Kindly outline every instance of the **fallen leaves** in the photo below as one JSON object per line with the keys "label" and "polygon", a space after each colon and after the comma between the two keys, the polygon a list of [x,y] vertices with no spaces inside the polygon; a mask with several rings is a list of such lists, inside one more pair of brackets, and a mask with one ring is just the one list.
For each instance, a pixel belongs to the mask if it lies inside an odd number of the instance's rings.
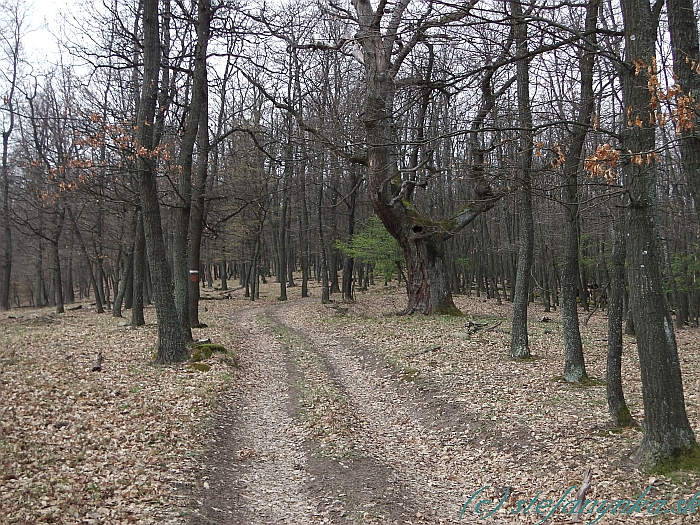
{"label": "fallen leaves", "polygon": [[[149,324],[136,331],[120,325],[120,320],[82,308],[60,316],[42,311],[16,313],[0,322],[3,344],[0,350],[0,458],[0,506],[3,510],[3,523],[162,523],[178,519],[184,504],[171,498],[173,484],[181,482],[205,442],[203,423],[217,394],[228,383],[231,369],[217,360],[211,360],[212,370],[205,374],[188,374],[183,366],[164,368],[150,364],[156,337],[152,308],[147,310]],[[93,371],[95,354],[102,355],[101,371]]]}
{"label": "fallen leaves", "polygon": [[360,426],[344,395],[333,382],[316,349],[301,337],[268,316],[262,320],[275,331],[279,340],[287,349],[300,376],[299,385],[301,404],[305,413],[305,425],[307,432],[319,442],[321,453],[335,458],[343,458],[361,453],[354,436],[354,428]]}
{"label": "fallen leaves", "polygon": [[[548,324],[530,323],[530,341],[534,359],[524,362],[508,358],[510,306],[463,297],[454,298],[461,309],[473,318],[469,321],[460,318],[386,315],[401,304],[401,290],[397,300],[387,295],[361,294],[345,316],[329,316],[327,309],[309,303],[286,316],[302,333],[314,333],[320,345],[323,339],[352,338],[390,362],[399,381],[435,392],[442,402],[459,408],[469,423],[466,433],[444,433],[429,426],[425,420],[399,418],[402,389],[395,389],[394,409],[388,419],[382,416],[387,399],[380,396],[385,387],[355,385],[361,375],[345,384],[362,396],[360,422],[363,428],[377,428],[369,452],[381,453],[405,482],[424,477],[430,488],[417,497],[440,503],[433,523],[456,521],[461,498],[486,485],[511,487],[525,499],[537,493],[559,495],[572,485],[580,485],[582,473],[589,466],[594,472],[591,499],[635,498],[650,484],[654,485],[655,496],[673,502],[692,497],[700,487],[698,473],[682,473],[671,478],[658,477],[651,481],[639,472],[630,456],[641,439],[640,431],[611,429],[605,394],[606,319],[602,312],[593,316],[588,326],[582,326],[588,374],[600,380],[584,387],[555,379],[563,368],[563,339],[558,313],[550,313]],[[678,336],[689,410],[692,426],[700,431],[695,392],[700,381],[700,369],[695,359],[698,345],[694,330],[683,330]],[[625,340],[623,363],[625,396],[635,419],[644,420],[638,362],[633,338]],[[494,325],[502,320],[503,331],[468,333],[469,323]],[[698,517],[668,515],[655,516],[656,521],[666,523],[692,523]],[[536,516],[509,516],[500,511],[492,517],[505,519],[504,523],[537,521]],[[606,517],[616,523],[636,523],[639,516]],[[344,352],[326,345],[329,360],[335,363]],[[378,394],[360,394],[361,388]],[[440,350],[424,352],[427,347]],[[532,306],[533,317],[538,307]]]}
{"label": "fallen leaves", "polygon": [[[421,505],[420,523],[455,523],[467,496],[488,485],[485,497],[497,500],[510,488],[506,504],[512,511],[518,498],[558,497],[571,485],[579,485],[585,468],[593,468],[592,499],[633,498],[651,485],[654,496],[674,502],[690,498],[700,487],[700,478],[694,473],[650,477],[639,474],[629,456],[641,439],[639,431],[610,428],[603,385],[577,386],[556,379],[563,367],[561,323],[556,312],[546,324],[531,323],[532,360],[524,362],[508,358],[509,306],[457,296],[456,301],[472,320],[447,317],[391,316],[406,300],[402,292],[377,294],[364,294],[340,316],[314,301],[291,301],[276,310],[294,330],[279,334],[301,378],[303,422],[292,422],[279,405],[287,386],[277,384],[285,364],[258,366],[247,359],[236,387],[245,395],[269,380],[269,392],[254,406],[238,406],[242,421],[249,421],[249,439],[230,449],[240,467],[231,483],[247,484],[247,508],[262,512],[275,500],[283,516],[312,515],[320,508],[304,500],[305,460],[301,445],[307,436],[346,470],[347,456],[366,455],[391,468],[386,485]],[[191,503],[174,488],[198,482],[203,452],[212,437],[206,434],[217,395],[226,387],[233,369],[218,352],[206,359],[209,372],[188,372],[186,365],[165,368],[151,365],[156,326],[130,330],[113,318],[83,309],[58,316],[42,311],[0,321],[0,505],[3,523],[182,523]],[[697,330],[682,330],[677,334],[691,425],[700,433],[698,414],[700,379]],[[593,377],[605,377],[605,317],[599,312],[582,329],[588,373]],[[206,330],[201,334],[231,349],[236,348],[228,318],[242,303],[235,301],[207,301]],[[633,340],[625,339],[623,362],[625,394],[635,419],[643,420],[638,364]],[[249,311],[241,337],[272,346]],[[504,508],[489,519],[496,523],[534,523],[536,516],[509,516]],[[201,485],[209,494],[222,490],[230,480],[201,477]],[[693,523],[697,516],[660,515],[653,522]],[[641,516],[607,516],[606,523],[638,523]],[[280,413],[274,435],[279,442],[271,443],[267,415]],[[333,494],[325,511],[344,508],[339,494]],[[102,372],[90,372],[95,354],[103,354]],[[381,517],[368,512],[360,517],[370,523],[383,523]],[[469,331],[470,326],[493,326],[499,323],[499,330]],[[281,479],[293,479],[299,489],[292,493]],[[275,347],[262,355],[274,360],[280,350]],[[272,376],[256,377],[252,369]]]}

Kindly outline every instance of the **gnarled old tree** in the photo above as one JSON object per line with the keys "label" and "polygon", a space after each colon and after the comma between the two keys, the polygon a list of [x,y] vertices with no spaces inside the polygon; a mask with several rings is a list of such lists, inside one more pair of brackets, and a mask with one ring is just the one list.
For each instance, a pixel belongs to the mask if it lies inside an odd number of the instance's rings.
{"label": "gnarled old tree", "polygon": [[431,3],[409,6],[412,0],[399,0],[388,10],[386,0],[379,1],[375,9],[369,0],[352,0],[359,29],[355,37],[361,49],[358,57],[365,67],[366,96],[362,116],[366,137],[366,157],[368,194],[376,214],[401,247],[406,259],[408,303],[406,313],[420,312],[427,314],[460,314],[452,299],[443,244],[458,233],[481,213],[494,207],[500,196],[493,193],[476,169],[471,175],[475,183],[475,200],[465,203],[457,213],[445,220],[437,220],[419,211],[412,201],[416,187],[425,186],[432,175],[440,171],[434,166],[430,150],[421,134],[424,123],[427,97],[423,97],[419,111],[415,144],[408,161],[402,168],[395,118],[394,104],[397,86],[397,76],[404,60],[420,45],[428,47],[428,65],[421,81],[424,86],[431,86],[431,34],[466,18],[476,2],[472,1],[459,6],[446,7]]}

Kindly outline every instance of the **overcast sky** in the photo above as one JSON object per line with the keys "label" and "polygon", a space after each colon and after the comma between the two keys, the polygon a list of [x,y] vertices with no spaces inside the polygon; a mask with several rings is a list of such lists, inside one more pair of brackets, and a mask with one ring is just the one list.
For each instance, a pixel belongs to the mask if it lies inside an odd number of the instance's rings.
{"label": "overcast sky", "polygon": [[60,34],[59,27],[60,20],[58,19],[59,11],[64,12],[74,3],[70,0],[66,1],[44,0],[27,0],[29,27],[33,28],[24,38],[25,49],[31,63],[37,64],[44,60],[53,61],[58,52],[56,40]]}

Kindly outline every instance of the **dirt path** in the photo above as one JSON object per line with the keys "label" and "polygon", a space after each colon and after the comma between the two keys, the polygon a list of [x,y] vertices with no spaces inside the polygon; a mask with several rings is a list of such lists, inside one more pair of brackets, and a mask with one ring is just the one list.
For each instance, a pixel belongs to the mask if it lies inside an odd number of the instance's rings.
{"label": "dirt path", "polygon": [[350,338],[300,328],[299,316],[304,316],[303,305],[292,303],[277,307],[251,308],[239,313],[233,324],[241,339],[239,376],[234,387],[222,401],[222,412],[216,423],[217,442],[204,472],[195,498],[200,506],[191,524],[346,523],[408,524],[456,522],[462,494],[453,474],[435,464],[445,464],[445,455],[465,439],[469,424],[459,412],[441,403],[439,393],[421,388],[397,374],[382,360]]}
{"label": "dirt path", "polygon": [[293,416],[290,379],[284,349],[273,334],[256,320],[259,310],[252,308],[239,312],[233,326],[243,343],[238,350],[240,371],[234,387],[221,401],[222,409],[215,426],[216,444],[209,457],[199,487],[197,501],[201,506],[190,523],[196,524],[223,523],[231,524],[296,523],[313,523],[317,504],[305,488],[309,483],[309,476],[306,471],[306,455],[303,443],[305,438],[302,426]]}
{"label": "dirt path", "polygon": [[[241,365],[232,388],[221,401],[214,427],[216,439],[193,493],[197,510],[190,520],[192,524],[260,525],[265,524],[375,524],[379,525],[476,523],[489,515],[489,524],[542,523],[546,512],[554,513],[545,523],[569,523],[570,517],[564,509],[528,513],[525,503],[557,501],[580,484],[582,468],[593,468],[595,480],[591,500],[622,502],[639,497],[652,483],[655,496],[673,504],[693,498],[699,487],[695,477],[654,480],[638,472],[628,457],[639,436],[634,429],[622,434],[609,431],[602,387],[576,388],[552,379],[552,370],[561,370],[561,363],[540,339],[539,359],[523,364],[503,357],[503,334],[482,334],[466,342],[452,334],[464,324],[453,320],[389,318],[377,314],[393,304],[390,298],[365,314],[363,305],[346,318],[347,309],[333,309],[303,300],[238,309],[231,324]],[[649,515],[618,513],[605,516],[606,523],[635,523],[651,519]],[[697,523],[697,514],[656,516],[655,523]],[[604,372],[605,348],[590,358],[599,375]],[[460,510],[473,493],[484,500],[473,501],[460,522]],[[586,521],[601,519],[603,511],[596,511]],[[628,392],[637,384],[628,381]]]}

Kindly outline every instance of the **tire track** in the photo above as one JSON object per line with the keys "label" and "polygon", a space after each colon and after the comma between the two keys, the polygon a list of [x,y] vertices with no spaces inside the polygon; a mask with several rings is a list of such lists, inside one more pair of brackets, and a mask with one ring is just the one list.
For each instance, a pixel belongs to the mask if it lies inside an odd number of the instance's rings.
{"label": "tire track", "polygon": [[[456,523],[463,495],[452,471],[444,472],[444,452],[461,441],[469,425],[458,414],[418,389],[414,383],[403,380],[380,358],[351,339],[294,326],[299,306],[292,303],[266,309],[252,308],[239,311],[232,325],[241,342],[238,349],[240,368],[233,389],[220,401],[221,411],[215,422],[215,441],[194,495],[199,507],[190,521],[191,525],[218,524],[236,525],[291,524],[375,524],[388,525]],[[449,495],[436,501],[435,494]]]}
{"label": "tire track", "polygon": [[240,367],[234,388],[219,402],[223,408],[215,423],[215,445],[211,451],[195,497],[199,506],[191,520],[192,524],[256,525],[285,523],[296,524],[325,522],[317,512],[318,504],[305,488],[313,481],[306,471],[305,433],[301,425],[292,415],[294,393],[290,391],[290,380],[284,348],[268,330],[257,322],[258,307],[238,312],[233,328],[239,335],[242,343],[236,351],[239,358]]}
{"label": "tire track", "polygon": [[[463,474],[469,470],[469,462],[459,458],[457,450],[473,440],[469,435],[470,424],[459,410],[436,400],[434,393],[424,391],[414,382],[401,379],[384,360],[352,339],[330,333],[318,332],[294,326],[295,319],[300,315],[293,310],[298,306],[289,304],[272,312],[276,320],[304,337],[325,362],[333,379],[345,393],[362,427],[362,447],[370,457],[375,458],[392,472],[387,482],[411,497],[415,511],[414,522],[443,523],[458,523],[458,516],[467,488]],[[444,459],[454,457],[453,463]],[[434,495],[440,495],[441,499],[436,500]]]}
{"label": "tire track", "polygon": [[310,437],[308,444],[312,451],[308,456],[308,472],[313,480],[307,487],[323,503],[318,512],[335,523],[379,524],[383,525],[425,523],[416,516],[415,495],[408,491],[389,465],[368,453],[363,438],[362,423],[355,414],[357,408],[351,404],[339,378],[335,377],[327,362],[309,342],[306,337],[280,322],[276,314],[277,309],[269,309],[267,321],[286,347],[296,372],[299,407]]}

